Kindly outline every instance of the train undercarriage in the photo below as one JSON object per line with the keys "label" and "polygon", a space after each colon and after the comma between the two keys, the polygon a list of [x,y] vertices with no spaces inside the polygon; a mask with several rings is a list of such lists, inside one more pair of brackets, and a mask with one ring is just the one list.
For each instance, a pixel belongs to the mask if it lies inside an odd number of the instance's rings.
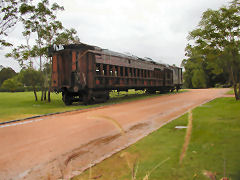
{"label": "train undercarriage", "polygon": [[[66,106],[67,105],[72,105],[72,103],[77,102],[82,103],[86,105],[89,104],[93,104],[106,102],[110,98],[109,95],[110,91],[114,90],[112,89],[89,89],[76,92],[70,92],[66,89],[62,90],[62,99]],[[122,91],[127,91],[130,89],[140,90],[144,90],[146,94],[155,94],[158,92],[162,94],[165,93],[169,92],[173,92],[174,90],[178,91],[181,87],[177,85],[177,86],[172,87],[150,88],[127,88],[123,88],[113,89],[116,90],[119,92]]]}

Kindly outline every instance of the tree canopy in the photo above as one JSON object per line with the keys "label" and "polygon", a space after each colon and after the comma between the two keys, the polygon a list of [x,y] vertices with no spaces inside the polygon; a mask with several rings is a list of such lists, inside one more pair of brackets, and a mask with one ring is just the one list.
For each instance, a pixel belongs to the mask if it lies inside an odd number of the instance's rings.
{"label": "tree canopy", "polygon": [[3,38],[7,36],[10,29],[17,23],[18,18],[17,14],[18,8],[18,2],[15,0],[0,0],[0,36],[0,47],[5,46],[11,46],[12,44],[8,42]]}
{"label": "tree canopy", "polygon": [[[42,88],[42,96],[41,100],[43,100],[43,94],[47,95],[46,94],[47,88],[49,92],[48,99],[50,102],[50,90],[51,82],[49,79],[51,72],[51,68],[47,68],[50,70],[45,70],[47,66],[51,66],[51,59],[48,55],[47,51],[48,47],[54,44],[63,44],[76,43],[80,42],[79,38],[76,34],[78,33],[74,28],[68,29],[64,28],[61,21],[57,20],[57,13],[64,10],[64,7],[59,5],[56,3],[51,4],[48,0],[32,1],[34,0],[20,0],[17,7],[17,12],[19,16],[18,21],[23,27],[22,37],[25,39],[25,43],[20,44],[13,47],[11,52],[6,54],[6,57],[11,57],[17,60],[23,69],[29,69],[33,70],[33,63],[35,59],[40,70],[41,76],[43,79],[41,86]],[[31,85],[34,86],[34,84]]]}
{"label": "tree canopy", "polygon": [[224,84],[228,83],[233,85],[236,99],[238,100],[240,95],[240,86],[237,90],[237,84],[240,84],[240,0],[233,0],[228,6],[224,6],[217,10],[210,9],[203,13],[202,18],[197,28],[190,33],[188,38],[190,42],[185,49],[187,58],[183,60],[182,64],[185,69],[184,78],[186,86],[196,88],[201,88],[214,86],[218,83]]}
{"label": "tree canopy", "polygon": [[17,74],[12,68],[8,67],[3,67],[0,71],[0,87],[1,85],[4,81],[17,75]]}

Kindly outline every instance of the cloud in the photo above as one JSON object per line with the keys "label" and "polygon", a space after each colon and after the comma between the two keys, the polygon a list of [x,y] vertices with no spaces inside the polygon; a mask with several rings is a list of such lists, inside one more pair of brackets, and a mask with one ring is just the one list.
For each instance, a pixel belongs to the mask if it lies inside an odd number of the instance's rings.
{"label": "cloud", "polygon": [[[226,5],[229,0],[200,0],[196,1],[188,0],[170,0],[120,0],[93,0],[89,1],[85,0],[58,0],[57,3],[65,7],[65,11],[58,14],[59,18],[68,29],[72,27],[76,29],[80,38],[83,42],[120,52],[130,52],[138,56],[143,57],[147,56],[157,61],[160,60],[166,63],[180,65],[185,53],[184,50],[188,40],[186,38],[189,32],[196,28],[203,12],[209,8],[216,9],[225,4]],[[17,33],[11,37],[18,41],[20,35],[16,36]]]}

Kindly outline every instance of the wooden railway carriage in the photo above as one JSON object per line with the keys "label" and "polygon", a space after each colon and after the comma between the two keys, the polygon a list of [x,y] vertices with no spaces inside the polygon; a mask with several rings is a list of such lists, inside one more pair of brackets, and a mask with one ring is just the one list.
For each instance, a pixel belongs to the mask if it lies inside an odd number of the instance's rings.
{"label": "wooden railway carriage", "polygon": [[127,91],[129,89],[141,90],[146,89],[149,93],[153,93],[157,91],[167,91],[181,88],[182,81],[182,69],[177,67],[160,64],[148,59],[143,59],[133,56],[122,54],[81,43],[82,44],[75,44],[60,46],[54,46],[49,49],[49,54],[52,58],[52,89],[57,92],[62,92],[64,103],[68,105],[75,101],[82,101],[86,104],[94,102],[99,102],[106,101],[109,97],[109,90]]}

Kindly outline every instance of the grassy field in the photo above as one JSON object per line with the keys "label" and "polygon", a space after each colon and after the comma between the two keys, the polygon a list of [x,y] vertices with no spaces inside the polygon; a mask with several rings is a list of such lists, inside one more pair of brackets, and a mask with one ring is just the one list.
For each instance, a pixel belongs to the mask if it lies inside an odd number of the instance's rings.
{"label": "grassy field", "polygon": [[[61,98],[61,94],[57,94],[53,93],[51,95],[51,99],[52,99],[51,103],[38,101],[39,102],[34,102],[34,94],[31,92],[24,92],[10,93],[0,92],[0,122],[24,118],[39,115],[57,112],[62,112],[71,110],[82,109],[110,104],[118,103],[128,101],[147,98],[161,95],[160,94],[150,95],[144,93],[144,91],[137,91],[131,90],[128,92],[121,92],[119,93],[115,92],[111,92],[110,95],[111,99],[105,103],[85,106],[86,105],[75,104],[71,106],[65,106]],[[40,97],[40,93],[38,93],[38,97]],[[183,90],[179,92],[185,92]]]}
{"label": "grassy field", "polygon": [[[236,102],[233,98],[219,98],[193,110],[193,123],[190,141],[184,158],[181,165],[179,159],[185,139],[186,129],[175,129],[175,127],[180,125],[187,126],[188,122],[188,116],[186,114],[179,118],[164,126],[150,135],[144,138],[135,144],[105,160],[77,177],[73,178],[75,180],[84,180],[96,178],[100,180],[128,180],[132,179],[132,172],[134,164],[136,165],[134,169],[137,170],[136,177],[137,180],[157,180],[161,179],[172,180],[185,180],[196,179],[204,180],[210,179],[205,175],[215,174],[217,180],[220,180],[224,175],[228,177],[232,180],[239,180],[240,178],[240,130],[240,102]],[[148,179],[145,175],[149,175]]]}

